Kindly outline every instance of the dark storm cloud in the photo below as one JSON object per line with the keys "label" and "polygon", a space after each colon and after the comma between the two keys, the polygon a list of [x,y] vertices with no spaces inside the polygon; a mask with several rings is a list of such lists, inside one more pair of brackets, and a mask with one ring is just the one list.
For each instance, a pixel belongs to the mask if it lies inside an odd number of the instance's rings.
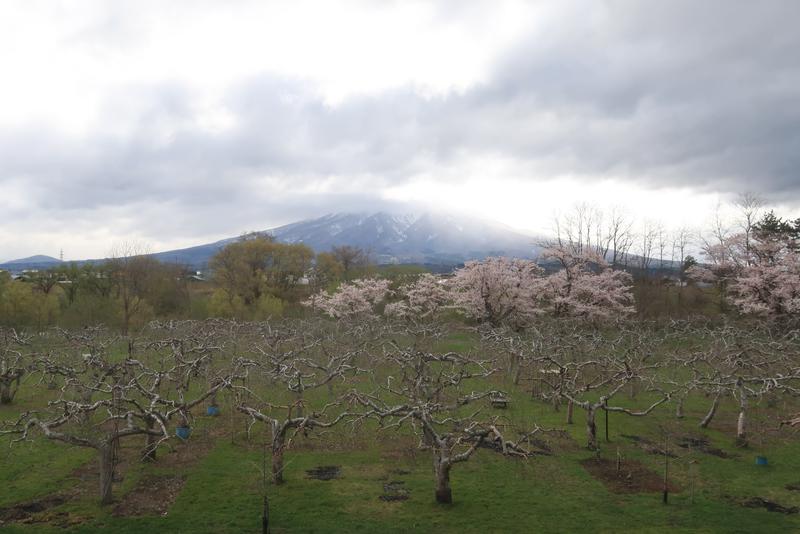
{"label": "dark storm cloud", "polygon": [[[726,192],[756,190],[773,199],[800,201],[800,63],[800,2],[678,2],[655,3],[619,2],[578,4],[553,27],[536,32],[506,52],[493,67],[486,81],[465,91],[425,99],[409,86],[370,96],[352,96],[336,106],[326,105],[310,83],[261,75],[243,81],[228,91],[222,102],[233,118],[233,127],[215,132],[198,128],[191,87],[177,83],[121,87],[104,102],[106,121],[83,136],[67,136],[40,124],[0,131],[0,181],[23,180],[29,185],[29,212],[49,216],[110,206],[149,205],[158,216],[140,224],[156,227],[166,214],[183,227],[175,232],[203,229],[212,221],[221,232],[259,218],[283,221],[322,210],[370,204],[383,187],[399,184],[422,172],[435,176],[438,168],[457,164],[464,155],[503,155],[537,178],[572,172],[590,181],[614,176],[651,187],[671,185]],[[345,187],[356,177],[368,185],[359,191],[308,191],[303,188],[333,176]]]}

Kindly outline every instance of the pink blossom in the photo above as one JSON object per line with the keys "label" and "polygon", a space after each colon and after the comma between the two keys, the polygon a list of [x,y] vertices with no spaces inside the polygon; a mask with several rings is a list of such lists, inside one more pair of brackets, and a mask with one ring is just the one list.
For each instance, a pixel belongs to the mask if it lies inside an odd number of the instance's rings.
{"label": "pink blossom", "polygon": [[343,283],[336,292],[332,294],[324,291],[312,296],[302,304],[320,310],[334,318],[349,318],[374,314],[376,306],[385,299],[389,292],[389,281],[376,279],[359,279],[349,283]]}

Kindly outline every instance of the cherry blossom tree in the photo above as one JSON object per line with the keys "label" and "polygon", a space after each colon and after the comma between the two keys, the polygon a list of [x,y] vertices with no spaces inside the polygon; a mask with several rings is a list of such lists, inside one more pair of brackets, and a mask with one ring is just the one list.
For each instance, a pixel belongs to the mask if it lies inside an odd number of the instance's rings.
{"label": "cherry blossom tree", "polygon": [[746,266],[741,269],[731,288],[734,303],[742,313],[764,316],[783,321],[800,317],[800,251],[798,247],[797,231],[794,226],[774,217],[770,212],[761,225],[756,225],[750,239],[749,260]]}
{"label": "cherry blossom tree", "polygon": [[427,273],[418,277],[415,282],[401,286],[396,292],[402,298],[398,301],[387,304],[384,310],[385,315],[403,318],[411,320],[424,320],[434,315],[451,301],[451,297],[442,280],[434,275]]}
{"label": "cherry blossom tree", "polygon": [[454,306],[468,317],[497,326],[505,323],[516,330],[524,329],[543,311],[539,303],[542,286],[542,277],[543,271],[534,261],[501,257],[494,257],[479,261],[466,262],[464,267],[456,271],[451,284]]}
{"label": "cherry blossom tree", "polygon": [[619,318],[634,312],[631,289],[632,279],[630,275],[623,271],[611,269],[602,257],[591,252],[577,252],[567,247],[554,246],[543,249],[541,259],[556,262],[560,270],[548,276],[540,287],[540,298],[546,305],[546,309],[553,315],[557,317],[567,316],[582,317],[592,320],[602,320]]}
{"label": "cherry blossom tree", "polygon": [[390,281],[379,279],[358,279],[348,283],[343,283],[335,293],[323,291],[311,297],[302,304],[317,309],[336,319],[350,319],[358,317],[364,317],[375,313],[377,306],[388,296]]}
{"label": "cherry blossom tree", "polygon": [[798,247],[798,224],[780,219],[770,212],[756,224],[752,224],[752,215],[747,221],[746,232],[730,235],[720,235],[716,242],[707,245],[704,250],[707,261],[706,265],[692,267],[688,274],[696,280],[715,284],[720,294],[721,305],[730,300],[740,312],[785,321],[796,319],[800,313],[800,251]]}
{"label": "cherry blossom tree", "polygon": [[748,262],[748,256],[746,248],[746,240],[744,234],[737,234],[733,235],[720,235],[716,241],[706,241],[701,249],[706,260],[705,264],[691,266],[686,273],[690,280],[714,285],[718,290],[720,308],[725,309],[727,302],[727,294],[729,286],[740,274]]}

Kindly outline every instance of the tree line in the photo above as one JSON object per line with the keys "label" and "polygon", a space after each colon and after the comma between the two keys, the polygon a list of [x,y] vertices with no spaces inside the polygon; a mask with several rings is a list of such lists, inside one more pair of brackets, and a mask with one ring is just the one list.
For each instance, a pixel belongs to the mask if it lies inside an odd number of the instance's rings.
{"label": "tree line", "polygon": [[334,247],[331,251],[315,254],[307,245],[277,243],[269,235],[249,234],[221,249],[209,262],[209,276],[200,276],[187,266],[159,261],[138,245],[119,246],[106,261],[62,264],[51,269],[25,272],[19,279],[12,279],[10,273],[0,271],[0,325],[38,330],[53,325],[71,328],[102,324],[119,329],[124,335],[154,319],[200,319],[215,317],[256,320],[302,313],[298,303],[320,288],[333,288],[342,281],[374,274],[376,269],[365,250],[349,246]]}
{"label": "tree line", "polygon": [[[456,285],[478,284],[483,289],[478,297],[462,290],[457,302],[466,317],[477,320],[524,324],[550,306],[550,315],[575,315],[578,307],[586,317],[616,313],[618,307],[641,318],[672,318],[745,312],[786,320],[798,314],[798,236],[800,220],[789,220],[765,209],[764,202],[752,195],[742,195],[727,218],[718,209],[704,232],[684,227],[668,232],[659,224],[644,221],[640,228],[620,210],[607,211],[581,204],[554,221],[554,237],[542,243],[537,262],[500,257],[469,263],[453,272]],[[134,245],[119,247],[106,262],[61,265],[53,269],[27,274],[22,281],[12,280],[8,273],[0,272],[0,325],[38,329],[51,325],[75,327],[104,323],[125,333],[153,319],[200,319],[215,317],[249,320],[304,316],[307,312],[302,304],[312,297],[319,306],[329,301],[325,294],[339,292],[347,305],[359,309],[372,306],[376,290],[385,285],[378,310],[388,303],[390,312],[404,301],[411,306],[421,306],[424,292],[443,285],[419,266],[375,266],[367,251],[346,245],[316,254],[307,245],[279,243],[262,234],[246,234],[212,256],[203,280],[185,266],[160,262]],[[396,291],[411,282],[420,282],[410,293]],[[493,296],[491,285],[504,289]],[[584,304],[605,300],[605,306]]]}

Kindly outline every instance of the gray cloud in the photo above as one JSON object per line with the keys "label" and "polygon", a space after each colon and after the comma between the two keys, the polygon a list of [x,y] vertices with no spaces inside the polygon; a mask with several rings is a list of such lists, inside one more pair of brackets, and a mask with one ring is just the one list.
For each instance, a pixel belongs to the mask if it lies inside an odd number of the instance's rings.
{"label": "gray cloud", "polygon": [[[580,4],[556,26],[516,44],[496,61],[486,81],[463,92],[427,98],[408,86],[374,95],[351,97],[336,106],[327,106],[309,83],[261,74],[230,88],[222,101],[234,119],[234,127],[217,133],[198,128],[191,86],[175,83],[121,87],[102,104],[107,121],[80,137],[63,134],[43,124],[0,130],[0,184],[25,180],[29,202],[10,216],[67,220],[72,213],[147,205],[151,217],[136,224],[155,232],[168,217],[178,226],[171,231],[183,235],[243,230],[263,213],[265,222],[281,222],[331,209],[369,204],[383,187],[400,184],[423,172],[435,175],[438,167],[456,164],[464,154],[496,154],[511,160],[537,178],[571,172],[591,181],[615,175],[649,187],[670,185],[725,192],[756,190],[771,198],[800,203],[800,33],[796,28],[800,7],[797,2],[608,2],[603,10],[595,3]],[[326,192],[304,191],[306,187],[327,179],[335,184]],[[356,179],[370,185],[357,192],[346,187]]]}

